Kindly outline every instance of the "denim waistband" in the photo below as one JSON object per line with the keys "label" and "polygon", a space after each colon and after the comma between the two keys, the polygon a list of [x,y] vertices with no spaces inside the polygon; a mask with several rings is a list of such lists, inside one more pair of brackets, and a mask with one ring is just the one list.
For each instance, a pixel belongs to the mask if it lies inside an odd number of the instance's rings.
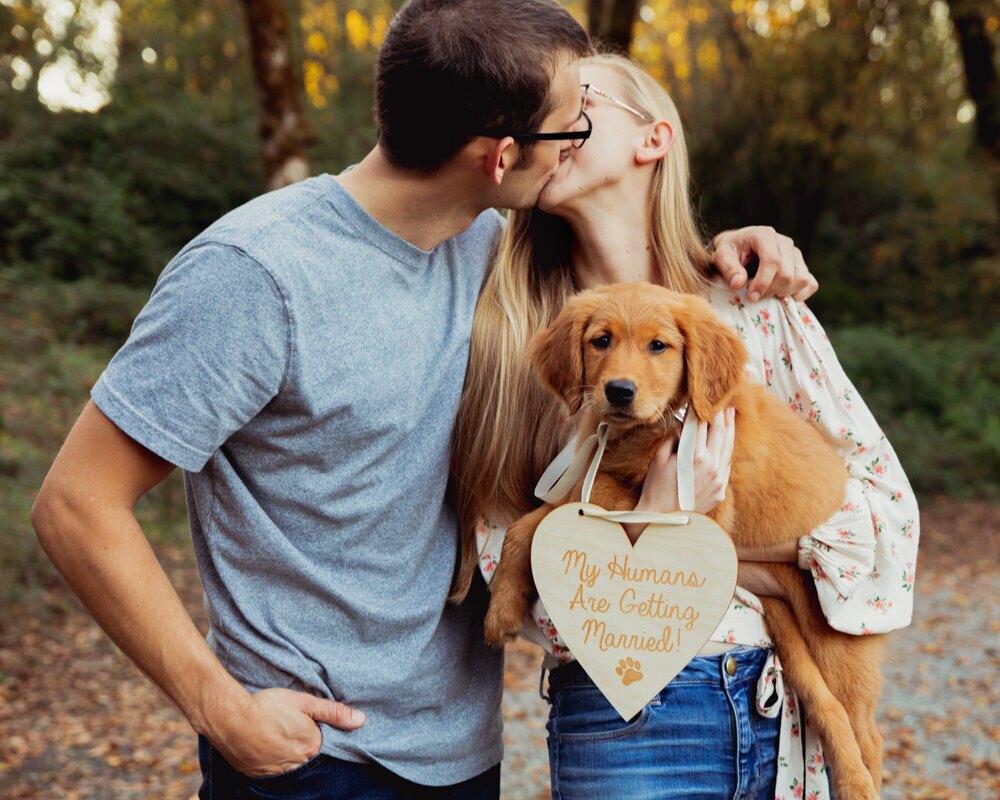
{"label": "denim waistband", "polygon": [[[671,680],[671,684],[692,683],[704,683],[718,684],[721,679],[731,682],[757,679],[771,650],[765,647],[738,647],[721,654],[712,656],[698,656],[692,659],[679,674]],[[580,664],[575,661],[552,669],[549,673],[549,691],[555,691],[574,686],[594,685],[592,680]]]}

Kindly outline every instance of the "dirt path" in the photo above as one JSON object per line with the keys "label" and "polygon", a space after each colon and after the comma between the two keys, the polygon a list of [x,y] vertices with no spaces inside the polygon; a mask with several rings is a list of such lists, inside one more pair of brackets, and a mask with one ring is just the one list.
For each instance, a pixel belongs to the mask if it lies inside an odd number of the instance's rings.
{"label": "dirt path", "polygon": [[[121,800],[191,798],[199,783],[194,737],[183,718],[109,642],[63,585],[56,584],[32,606],[8,608],[0,621],[0,797],[10,800]],[[939,502],[924,512],[914,625],[892,637],[881,716],[887,745],[885,800],[995,800],[1000,794],[1000,616],[996,609],[1000,586],[1000,506]],[[549,797],[544,722],[547,709],[537,695],[538,653],[527,646],[512,648],[508,655],[503,796],[508,800],[525,800]],[[203,625],[199,585],[186,552],[166,551],[160,555],[191,614]]]}

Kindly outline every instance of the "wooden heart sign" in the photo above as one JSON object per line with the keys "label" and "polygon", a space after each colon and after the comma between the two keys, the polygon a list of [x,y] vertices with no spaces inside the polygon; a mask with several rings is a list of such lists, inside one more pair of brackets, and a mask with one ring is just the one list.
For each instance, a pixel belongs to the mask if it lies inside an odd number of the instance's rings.
{"label": "wooden heart sign", "polygon": [[736,586],[737,558],[731,540],[713,520],[693,512],[677,512],[658,516],[659,522],[648,525],[633,547],[620,523],[590,515],[608,513],[597,505],[573,503],[556,508],[542,520],[534,535],[531,554],[532,571],[539,595],[565,644],[622,718],[629,720],[695,657],[727,611]]}

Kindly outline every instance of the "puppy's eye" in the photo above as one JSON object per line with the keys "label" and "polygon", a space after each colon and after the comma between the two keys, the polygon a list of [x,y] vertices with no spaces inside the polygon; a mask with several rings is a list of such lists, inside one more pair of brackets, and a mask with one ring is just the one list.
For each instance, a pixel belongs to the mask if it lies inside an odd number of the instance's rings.
{"label": "puppy's eye", "polygon": [[611,338],[609,335],[605,334],[597,337],[591,340],[591,344],[598,350],[605,350],[610,346]]}
{"label": "puppy's eye", "polygon": [[649,344],[648,349],[653,353],[660,353],[666,350],[670,346],[664,342],[660,340],[654,340]]}

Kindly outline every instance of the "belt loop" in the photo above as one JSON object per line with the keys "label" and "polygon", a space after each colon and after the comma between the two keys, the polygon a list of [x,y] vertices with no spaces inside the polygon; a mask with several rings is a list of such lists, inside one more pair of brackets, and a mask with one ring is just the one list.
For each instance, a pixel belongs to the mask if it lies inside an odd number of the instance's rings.
{"label": "belt loop", "polygon": [[547,670],[545,666],[542,666],[540,673],[539,688],[539,694],[540,698],[551,704],[551,700],[549,695],[544,692],[544,683]]}

